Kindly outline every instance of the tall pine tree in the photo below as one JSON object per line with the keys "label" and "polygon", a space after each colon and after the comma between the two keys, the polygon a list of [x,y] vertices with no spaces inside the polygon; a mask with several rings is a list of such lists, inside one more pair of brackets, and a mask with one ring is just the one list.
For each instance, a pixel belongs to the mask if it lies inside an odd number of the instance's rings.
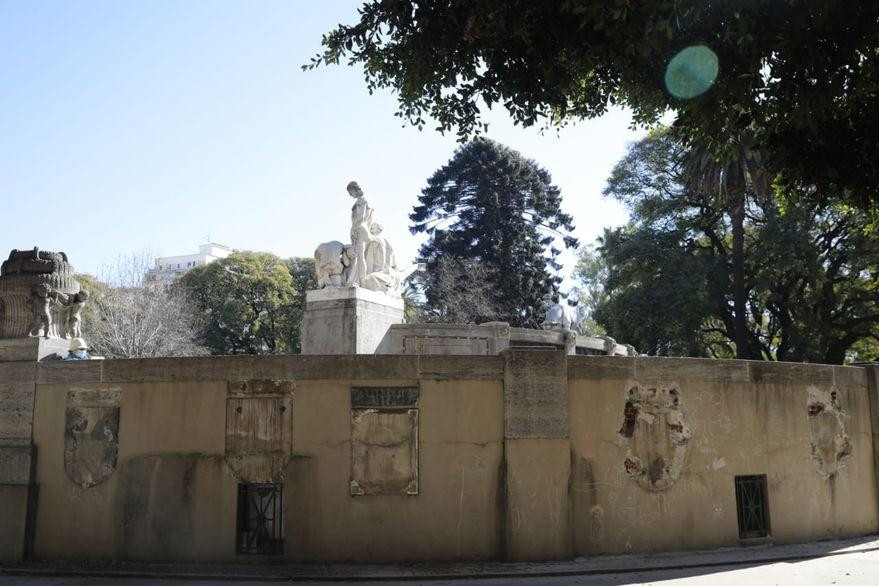
{"label": "tall pine tree", "polygon": [[515,151],[488,139],[478,138],[459,148],[450,161],[431,177],[410,217],[412,233],[428,233],[431,237],[420,249],[420,261],[427,263],[427,277],[424,282],[426,305],[434,314],[455,301],[439,297],[448,295],[449,287],[433,286],[442,258],[480,262],[491,282],[485,293],[493,297],[487,301],[492,319],[501,318],[515,326],[537,327],[543,315],[542,302],[544,295],[556,295],[561,278],[553,274],[562,267],[556,260],[561,251],[555,244],[575,248],[578,242],[570,234],[573,229],[572,217],[560,211],[561,195],[547,171]]}

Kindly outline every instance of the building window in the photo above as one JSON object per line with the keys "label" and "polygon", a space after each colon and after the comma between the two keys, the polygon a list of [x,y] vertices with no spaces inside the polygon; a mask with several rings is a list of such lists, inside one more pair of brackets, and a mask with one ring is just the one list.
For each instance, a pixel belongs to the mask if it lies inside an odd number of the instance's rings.
{"label": "building window", "polygon": [[740,539],[747,539],[767,537],[769,533],[769,521],[767,492],[765,475],[735,476],[735,486],[739,533]]}
{"label": "building window", "polygon": [[238,493],[236,554],[261,554],[278,555],[283,553],[283,529],[282,484],[239,484]]}

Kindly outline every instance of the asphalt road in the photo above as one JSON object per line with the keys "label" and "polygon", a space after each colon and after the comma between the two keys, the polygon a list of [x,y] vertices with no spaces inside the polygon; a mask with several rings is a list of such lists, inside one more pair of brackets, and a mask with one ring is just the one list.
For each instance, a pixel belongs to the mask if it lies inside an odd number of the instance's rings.
{"label": "asphalt road", "polygon": [[[458,586],[469,583],[490,586],[511,584],[520,585],[562,585],[579,584],[601,586],[612,586],[634,584],[658,584],[670,586],[816,585],[862,586],[879,584],[879,551],[869,551],[791,562],[783,562],[749,566],[722,566],[614,574],[554,577],[511,577],[487,579],[471,579],[412,581],[372,581],[355,583],[372,585],[383,584],[406,585],[422,584],[433,586]],[[36,576],[30,577],[0,576],[0,585],[55,586],[109,586],[114,585],[145,586],[154,584],[188,586],[247,584],[257,585],[298,583],[309,584],[345,583],[337,582],[270,581],[266,582],[216,580],[212,581],[194,580],[131,579],[76,577],[58,577]]]}
{"label": "asphalt road", "polygon": [[879,585],[879,539],[875,534],[838,540],[826,540],[807,543],[734,547],[698,551],[587,557],[563,561],[539,563],[468,562],[400,565],[327,565],[247,563],[227,564],[43,561],[0,566],[0,585],[127,585],[289,584],[424,584],[433,586],[471,584],[487,585],[578,584],[612,586],[632,584],[748,586],[753,585]]}

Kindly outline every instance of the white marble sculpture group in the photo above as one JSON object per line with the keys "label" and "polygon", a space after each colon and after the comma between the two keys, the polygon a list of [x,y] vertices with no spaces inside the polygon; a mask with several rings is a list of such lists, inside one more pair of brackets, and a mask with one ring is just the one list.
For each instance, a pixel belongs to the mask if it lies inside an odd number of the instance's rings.
{"label": "white marble sculpture group", "polygon": [[331,241],[320,244],[315,251],[315,263],[319,288],[334,287],[359,287],[385,293],[394,297],[400,297],[404,282],[418,267],[414,265],[403,269],[398,268],[392,247],[382,235],[382,226],[373,220],[374,208],[357,183],[353,181],[347,185],[347,192],[355,201],[352,207],[350,236],[352,244],[344,244],[338,241]]}
{"label": "white marble sculpture group", "polygon": [[550,299],[544,299],[545,318],[541,325],[546,330],[559,330],[557,331],[571,330],[578,334],[582,334],[581,324],[585,316],[577,309],[565,303],[554,302]]}

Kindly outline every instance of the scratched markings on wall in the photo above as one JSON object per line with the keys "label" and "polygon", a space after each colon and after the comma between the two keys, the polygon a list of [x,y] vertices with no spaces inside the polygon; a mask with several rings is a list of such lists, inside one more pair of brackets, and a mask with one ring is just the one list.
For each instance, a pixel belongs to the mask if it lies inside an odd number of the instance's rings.
{"label": "scratched markings on wall", "polygon": [[226,408],[225,461],[235,476],[245,483],[283,483],[286,465],[291,457],[293,381],[257,380],[229,381]]}
{"label": "scratched markings on wall", "polygon": [[31,440],[34,399],[34,384],[0,383],[0,443],[11,445],[18,444],[29,445]]}
{"label": "scratched markings on wall", "polygon": [[353,387],[351,391],[351,462],[350,491],[352,496],[383,494],[418,495],[418,412],[417,405],[419,394],[418,387]]}
{"label": "scratched markings on wall", "polygon": [[75,390],[68,392],[65,419],[64,448],[64,465],[67,476],[75,483],[85,489],[98,485],[112,475],[117,465],[119,428],[119,404],[122,392],[115,390]]}
{"label": "scratched markings on wall", "polygon": [[852,447],[850,438],[847,433],[845,421],[847,417],[846,412],[841,408],[836,390],[823,391],[815,387],[808,387],[807,410],[810,426],[811,454],[819,473],[828,478],[833,477],[844,468],[844,462],[852,454]]}
{"label": "scratched markings on wall", "polygon": [[624,464],[627,475],[647,490],[658,491],[670,488],[679,477],[686,455],[686,448],[692,434],[685,422],[681,408],[681,393],[676,387],[644,386],[637,384],[630,384],[626,394],[623,412],[623,421],[619,433],[627,450]]}

